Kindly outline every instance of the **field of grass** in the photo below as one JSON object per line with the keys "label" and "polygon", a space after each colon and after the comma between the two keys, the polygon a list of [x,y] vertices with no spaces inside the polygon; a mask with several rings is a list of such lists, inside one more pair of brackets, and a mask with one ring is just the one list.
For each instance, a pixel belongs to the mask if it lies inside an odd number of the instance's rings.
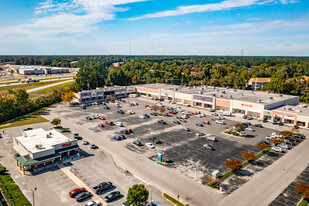
{"label": "field of grass", "polygon": [[165,193],[163,193],[163,197],[172,202],[174,205],[179,206],[184,206],[186,205],[182,203],[177,200],[169,195]]}
{"label": "field of grass", "polygon": [[43,86],[56,83],[59,82],[68,81],[66,80],[56,80],[54,81],[42,82],[30,83],[26,83],[18,85],[6,86],[0,87],[0,90],[3,92],[5,92],[9,90],[18,89],[26,89],[24,90],[32,89],[34,88]]}
{"label": "field of grass", "polygon": [[8,128],[13,127],[21,126],[26,125],[39,123],[46,122],[50,122],[47,120],[39,115],[49,107],[46,107],[32,113],[21,116],[11,120],[7,121],[3,123],[0,123],[0,129]]}
{"label": "field of grass", "polygon": [[46,96],[52,93],[54,89],[55,90],[64,89],[68,89],[70,85],[74,83],[75,82],[68,82],[66,83],[65,83],[51,87],[40,90],[33,92],[32,92],[29,94],[30,98],[34,98],[39,97]]}

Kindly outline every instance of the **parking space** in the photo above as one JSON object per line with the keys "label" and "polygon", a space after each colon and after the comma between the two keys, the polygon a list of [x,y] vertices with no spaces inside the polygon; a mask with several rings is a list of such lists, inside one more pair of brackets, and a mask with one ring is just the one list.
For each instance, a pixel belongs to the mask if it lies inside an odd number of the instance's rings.
{"label": "parking space", "polygon": [[307,166],[305,170],[286,188],[270,205],[271,206],[279,206],[283,205],[288,206],[296,206],[302,198],[301,196],[295,193],[295,187],[299,184],[309,184],[309,166]]}

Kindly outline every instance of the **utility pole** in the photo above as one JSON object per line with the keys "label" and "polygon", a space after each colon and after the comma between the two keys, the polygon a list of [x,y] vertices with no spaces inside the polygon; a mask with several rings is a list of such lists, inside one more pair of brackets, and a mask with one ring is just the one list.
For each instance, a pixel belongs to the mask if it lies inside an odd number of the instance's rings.
{"label": "utility pole", "polygon": [[35,187],[33,191],[33,189],[29,189],[32,191],[32,198],[33,206],[35,206],[35,202],[34,193],[35,192],[37,188]]}

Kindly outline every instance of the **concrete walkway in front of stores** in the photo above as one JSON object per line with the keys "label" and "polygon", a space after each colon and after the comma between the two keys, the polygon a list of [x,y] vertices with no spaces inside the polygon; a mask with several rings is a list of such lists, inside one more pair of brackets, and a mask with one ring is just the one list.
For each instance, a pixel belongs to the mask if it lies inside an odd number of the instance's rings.
{"label": "concrete walkway in front of stores", "polygon": [[61,164],[58,166],[64,174],[65,174],[80,187],[82,187],[84,188],[91,193],[92,193],[93,197],[92,198],[93,200],[97,200],[101,202],[103,206],[107,206],[108,205],[101,197],[94,193],[90,187],[89,187],[74,174],[70,169],[70,167],[67,167]]}

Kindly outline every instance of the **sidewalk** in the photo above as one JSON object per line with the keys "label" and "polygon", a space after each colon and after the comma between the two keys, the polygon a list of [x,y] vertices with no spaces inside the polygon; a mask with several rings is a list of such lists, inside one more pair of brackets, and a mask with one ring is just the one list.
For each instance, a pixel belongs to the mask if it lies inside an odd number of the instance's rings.
{"label": "sidewalk", "polygon": [[97,200],[101,202],[103,206],[107,206],[108,204],[99,196],[92,191],[92,189],[82,182],[75,174],[71,172],[70,167],[66,167],[61,164],[62,165],[58,165],[58,166],[62,171],[64,173],[80,187],[82,187],[86,188],[86,190],[93,194],[92,200]]}

